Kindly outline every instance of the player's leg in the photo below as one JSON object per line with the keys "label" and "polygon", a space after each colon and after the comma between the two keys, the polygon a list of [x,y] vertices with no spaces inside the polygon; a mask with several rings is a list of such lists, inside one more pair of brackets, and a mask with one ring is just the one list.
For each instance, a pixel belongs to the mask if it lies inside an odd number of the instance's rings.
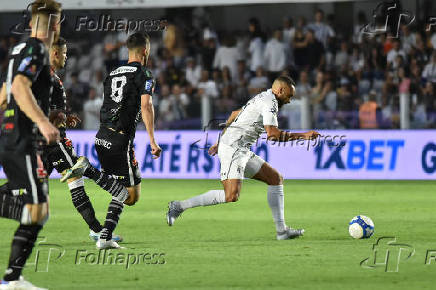
{"label": "player's leg", "polygon": [[23,203],[19,220],[20,224],[16,231],[12,242],[8,268],[3,278],[4,281],[18,281],[24,266],[33,249],[38,234],[47,220],[49,215],[47,190],[48,186],[46,175],[44,175],[43,168],[38,166],[36,154],[15,154],[10,152],[7,154],[2,154],[1,159],[7,177],[9,181],[9,187],[12,192],[20,192],[20,197]]}
{"label": "player's leg", "polygon": [[[83,178],[75,177],[67,180],[73,204],[76,209],[92,231],[99,232],[103,229],[100,223],[96,218],[94,209],[85,191]],[[74,149],[70,140],[65,138],[55,145],[47,146],[44,151],[44,158],[47,169],[55,168],[61,174],[73,166],[78,159],[74,151]]]}
{"label": "player's leg", "polygon": [[120,201],[124,201],[128,195],[128,191],[124,186],[111,176],[100,171],[89,163],[89,160],[84,156],[77,158],[72,143],[69,139],[65,138],[61,142],[63,146],[65,154],[71,156],[69,160],[73,160],[73,164],[63,171],[58,172],[62,172],[63,176],[60,181],[63,182],[66,180],[73,180],[78,177],[80,178],[83,176],[87,177],[93,180],[99,187],[108,192],[114,197]]}
{"label": "player's leg", "polygon": [[106,218],[101,235],[97,243],[97,248],[119,248],[119,245],[111,240],[113,232],[118,223],[121,214],[124,208],[124,204],[133,205],[138,201],[140,194],[140,187],[141,179],[137,161],[136,160],[134,154],[133,146],[130,141],[126,140],[124,135],[103,129],[99,129],[96,138],[107,140],[105,144],[111,143],[111,146],[102,146],[101,143],[96,144],[96,149],[99,160],[102,166],[102,172],[116,180],[126,188],[128,193],[122,201],[114,195],[109,205]]}
{"label": "player's leg", "polygon": [[172,226],[177,218],[186,210],[190,208],[220,204],[230,202],[236,202],[239,198],[242,184],[242,180],[244,176],[244,171],[245,165],[250,155],[250,151],[242,151],[240,152],[224,144],[220,144],[218,154],[221,164],[221,181],[225,190],[211,190],[204,193],[182,201],[172,201],[169,203],[167,215],[167,222],[169,226]]}
{"label": "player's leg", "polygon": [[269,206],[271,210],[274,222],[275,222],[277,234],[277,239],[288,239],[297,237],[303,235],[304,230],[300,229],[291,229],[286,225],[284,215],[284,195],[283,178],[279,172],[258,156],[256,155],[248,161],[246,168],[246,177],[252,178],[263,182],[268,185],[267,198]]}

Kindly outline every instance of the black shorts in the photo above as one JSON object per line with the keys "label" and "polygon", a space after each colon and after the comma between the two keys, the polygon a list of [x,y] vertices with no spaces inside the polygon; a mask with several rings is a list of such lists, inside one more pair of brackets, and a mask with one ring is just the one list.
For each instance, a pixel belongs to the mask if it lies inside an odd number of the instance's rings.
{"label": "black shorts", "polygon": [[44,165],[49,176],[52,172],[55,168],[59,174],[66,170],[72,167],[76,163],[78,158],[74,150],[71,140],[65,137],[59,143],[52,145],[47,146],[44,148],[43,157]]}
{"label": "black shorts", "polygon": [[8,180],[8,187],[12,192],[12,193],[17,195],[19,194],[23,196],[24,203],[29,204],[39,204],[47,202],[48,188],[47,172],[44,168],[42,160],[35,152],[31,153],[18,152],[14,151],[2,151],[0,154],[0,164],[2,164],[4,171]]}
{"label": "black shorts", "polygon": [[96,136],[95,141],[95,147],[103,171],[107,174],[111,175],[119,181],[123,185],[126,187],[130,187],[141,183],[141,178],[140,173],[134,152],[133,142],[128,137],[123,134],[116,132],[104,127],[101,127]]}

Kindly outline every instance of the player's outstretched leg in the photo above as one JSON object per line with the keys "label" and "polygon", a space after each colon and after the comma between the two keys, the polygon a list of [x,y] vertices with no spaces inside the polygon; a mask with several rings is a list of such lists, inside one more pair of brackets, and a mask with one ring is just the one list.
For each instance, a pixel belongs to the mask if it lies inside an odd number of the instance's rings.
{"label": "player's outstretched leg", "polygon": [[89,161],[85,156],[81,156],[73,166],[66,172],[62,178],[67,177],[70,172],[69,179],[76,177],[80,177],[84,176],[91,179],[100,187],[111,194],[113,198],[123,203],[127,199],[129,195],[127,188],[120,183],[113,177],[100,171],[91,165]]}
{"label": "player's outstretched leg", "polygon": [[241,180],[237,179],[230,179],[222,181],[225,190],[211,190],[207,192],[197,196],[195,196],[186,200],[178,201],[171,201],[168,206],[167,219],[168,226],[172,226],[177,218],[187,209],[196,207],[201,206],[207,206],[220,204],[230,202],[235,202],[238,200],[241,187]]}
{"label": "player's outstretched leg", "polygon": [[291,239],[304,235],[304,229],[293,229],[285,225],[284,210],[284,198],[283,179],[281,175],[267,163],[265,162],[260,169],[252,178],[258,180],[262,181],[268,184],[268,188],[267,197],[269,206],[271,210],[274,222],[275,222],[277,234],[276,236],[278,240],[282,240]]}

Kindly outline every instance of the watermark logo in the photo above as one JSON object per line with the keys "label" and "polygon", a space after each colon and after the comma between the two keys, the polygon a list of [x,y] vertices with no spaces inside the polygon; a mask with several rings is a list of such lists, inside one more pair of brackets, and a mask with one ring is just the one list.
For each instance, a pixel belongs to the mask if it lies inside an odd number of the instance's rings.
{"label": "watermark logo", "polygon": [[[346,135],[320,135],[316,138],[310,140],[304,139],[300,137],[292,140],[284,141],[287,131],[283,131],[282,137],[278,140],[270,139],[264,134],[260,134],[260,137],[256,139],[255,144],[251,145],[255,147],[261,147],[267,145],[279,147],[305,147],[308,152],[311,147],[317,150],[325,145],[331,150],[335,147],[340,149],[336,149],[335,152],[339,152],[342,147],[346,146]],[[215,141],[219,144],[224,130],[233,129],[241,136],[249,136],[253,135],[252,128],[239,126],[233,123],[227,126],[225,119],[212,119],[203,129],[205,136],[193,142],[190,146],[200,150],[208,150]],[[223,130],[219,134],[217,140],[209,140],[209,129],[219,129]],[[240,147],[246,147],[245,141],[241,138],[236,145]],[[257,125],[255,123],[251,126]]]}
{"label": "watermark logo", "polygon": [[34,253],[34,257],[33,261],[31,260],[27,261],[26,267],[34,269],[35,272],[48,272],[50,263],[60,260],[65,254],[65,249],[60,245],[52,243],[47,243],[47,239],[44,237],[38,237],[36,244],[35,242],[35,247],[33,251]]}
{"label": "watermark logo", "polygon": [[108,250],[104,250],[92,251],[82,249],[76,251],[75,260],[75,265],[81,265],[85,264],[92,265],[117,265],[122,266],[127,269],[134,265],[159,265],[166,264],[165,253],[154,253],[142,252],[138,253],[128,252],[116,252]]}
{"label": "watermark logo", "polygon": [[372,21],[361,29],[362,33],[372,36],[379,34],[390,32],[392,34],[387,37],[398,38],[400,29],[400,24],[403,23],[406,25],[412,24],[415,20],[415,16],[411,12],[400,9],[397,2],[383,2],[379,3],[372,13]]}
{"label": "watermark logo", "polygon": [[[132,19],[122,18],[116,19],[108,14],[100,14],[95,16],[85,15],[78,15],[73,22],[75,32],[84,32],[82,31],[91,32],[124,32],[128,34],[139,31],[152,32],[165,30],[168,25],[168,21],[164,19]],[[10,29],[11,33],[20,35],[23,34],[29,34],[32,30],[29,24],[32,16],[31,9],[33,3],[30,3],[25,10],[22,11],[22,22],[14,25]],[[67,20],[65,14],[62,13],[58,23],[60,25]],[[58,17],[60,16],[52,14],[50,18]],[[36,19],[36,26],[40,22]],[[42,7],[39,9],[43,9],[46,7]]]}
{"label": "watermark logo", "polygon": [[[384,272],[398,272],[399,268],[400,262],[404,262],[411,258],[415,253],[415,249],[411,245],[400,243],[398,243],[395,237],[379,237],[373,246],[371,255],[367,258],[360,262],[361,267],[370,269],[379,268],[384,268]],[[429,261],[431,261],[430,257],[431,258],[436,259],[436,251],[430,255]]]}
{"label": "watermark logo", "polygon": [[[399,1],[383,1],[385,2],[380,2],[372,12],[372,17],[371,22],[365,25],[361,29],[361,33],[365,34],[371,37],[381,34],[388,33],[387,38],[398,38],[400,35],[400,26],[401,24],[409,26],[415,22],[416,18],[415,14],[409,11],[402,9],[400,5]],[[436,27],[436,16],[429,16],[425,22],[425,31],[431,31],[433,27]]]}
{"label": "watermark logo", "polygon": [[[22,22],[14,25],[10,28],[10,33],[20,35],[25,34],[30,34],[32,30],[29,24],[32,17],[31,18],[32,13],[31,12],[32,8],[31,7],[33,3],[31,3],[27,5],[26,9],[22,11]],[[50,14],[49,19],[47,23],[47,25],[52,22],[52,18],[59,18],[58,23],[56,24],[61,25],[65,20],[65,15],[61,12],[61,16],[54,14]],[[36,19],[36,26],[40,25],[39,24],[39,19]],[[41,10],[45,8],[45,6],[39,8],[39,10]]]}
{"label": "watermark logo", "polygon": [[[64,248],[64,247],[58,244],[48,243],[46,237],[38,237],[33,250],[32,255],[26,263],[25,267],[36,272],[49,272],[49,269],[55,265],[60,261],[63,263],[71,263],[71,265],[82,266],[88,265],[97,266],[121,266],[127,270],[134,266],[147,265],[163,265],[167,263],[165,253],[158,251],[144,251],[131,249],[115,250],[106,249],[102,250],[98,250],[78,249],[74,250],[74,254]],[[68,251],[70,255],[66,255]]]}

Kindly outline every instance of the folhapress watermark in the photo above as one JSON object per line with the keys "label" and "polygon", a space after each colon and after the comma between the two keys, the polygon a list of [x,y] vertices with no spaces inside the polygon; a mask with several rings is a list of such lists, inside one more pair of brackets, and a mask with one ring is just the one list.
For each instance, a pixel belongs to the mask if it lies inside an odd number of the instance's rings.
{"label": "folhapress watermark", "polygon": [[151,253],[149,252],[145,252],[113,251],[105,249],[103,250],[93,251],[83,249],[76,251],[74,265],[97,265],[101,266],[106,265],[113,265],[122,266],[127,269],[134,265],[161,265],[166,264],[165,253],[155,252]]}
{"label": "folhapress watermark", "polygon": [[26,264],[26,268],[39,272],[49,272],[49,269],[58,263],[70,263],[77,266],[93,265],[98,266],[121,266],[127,270],[133,267],[152,265],[163,265],[167,263],[166,254],[160,251],[146,251],[138,249],[115,249],[93,250],[84,249],[66,250],[62,245],[47,242],[47,237],[39,237],[33,250],[32,255]]}
{"label": "folhapress watermark", "polygon": [[[71,24],[69,25],[74,25],[74,30],[77,32],[124,32],[128,34],[139,31],[150,32],[164,31],[169,23],[164,19],[148,19],[118,18],[114,18],[109,14],[87,15],[79,15],[74,18],[67,18],[63,12],[62,15],[50,15],[50,18],[56,18],[59,24],[66,22]],[[10,28],[11,34],[29,34],[31,31],[29,24],[31,17],[31,7],[32,3],[30,3],[25,10],[22,11],[22,22],[14,25]],[[35,23],[40,23],[37,19]]]}

